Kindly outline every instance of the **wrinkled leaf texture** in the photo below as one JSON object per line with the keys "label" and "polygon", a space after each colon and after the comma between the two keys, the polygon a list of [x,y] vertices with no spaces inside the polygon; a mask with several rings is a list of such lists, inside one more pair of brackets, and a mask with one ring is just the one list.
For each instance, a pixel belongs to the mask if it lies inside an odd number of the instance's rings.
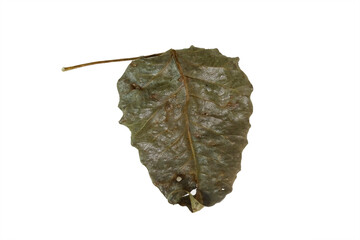
{"label": "wrinkled leaf texture", "polygon": [[[249,118],[252,112],[250,97],[252,86],[247,77],[238,65],[239,58],[230,58],[223,55],[216,49],[204,49],[191,46],[187,49],[177,50],[172,49],[158,56],[147,58],[142,58],[132,61],[118,83],[120,97],[119,108],[124,112],[120,122],[131,130],[131,143],[139,150],[140,160],[147,168],[154,185],[158,187],[171,204],[179,204],[187,207],[193,212],[200,210],[204,206],[211,206],[223,200],[226,195],[232,191],[232,186],[237,174],[240,170],[242,151],[247,144],[247,134],[250,127]],[[190,193],[193,189],[197,189],[195,196]]]}

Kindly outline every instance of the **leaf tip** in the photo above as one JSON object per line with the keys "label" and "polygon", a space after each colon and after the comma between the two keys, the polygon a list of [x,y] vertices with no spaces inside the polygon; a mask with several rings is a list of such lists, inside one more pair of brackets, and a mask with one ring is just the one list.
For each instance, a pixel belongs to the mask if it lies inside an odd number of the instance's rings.
{"label": "leaf tip", "polygon": [[191,205],[191,212],[195,213],[196,212],[201,210],[204,206],[196,199],[195,198],[195,197],[191,195],[193,194],[189,194]]}

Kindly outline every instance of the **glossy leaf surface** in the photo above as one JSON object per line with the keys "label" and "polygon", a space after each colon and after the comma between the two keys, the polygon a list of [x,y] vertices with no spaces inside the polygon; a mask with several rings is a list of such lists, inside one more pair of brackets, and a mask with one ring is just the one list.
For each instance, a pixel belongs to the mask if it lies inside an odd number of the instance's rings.
{"label": "glossy leaf surface", "polygon": [[[124,112],[120,123],[126,125],[132,132],[131,142],[139,151],[141,161],[147,168],[153,183],[157,186],[170,203],[186,206],[193,212],[199,210],[204,206],[211,206],[221,201],[226,195],[232,191],[232,186],[240,167],[242,151],[247,143],[247,134],[250,127],[249,118],[252,112],[250,97],[252,86],[247,77],[240,69],[238,65],[239,58],[230,58],[223,55],[216,49],[205,49],[192,47],[188,49],[176,50],[170,50],[158,56],[147,58],[142,58],[132,61],[118,83],[120,98],[119,107]],[[197,189],[194,196],[190,193],[193,189]]]}

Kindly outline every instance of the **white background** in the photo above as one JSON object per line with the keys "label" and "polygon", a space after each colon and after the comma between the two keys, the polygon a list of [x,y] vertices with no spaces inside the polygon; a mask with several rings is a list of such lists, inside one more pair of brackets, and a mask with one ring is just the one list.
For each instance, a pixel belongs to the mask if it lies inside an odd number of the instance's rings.
{"label": "white background", "polygon": [[[26,1],[10,0],[1,2],[1,236],[3,240],[26,239],[46,240],[111,239],[287,239],[332,239],[347,240],[360,239],[360,90],[360,1],[170,1],[166,2],[86,1]],[[124,126],[117,124],[122,112],[117,108],[118,98],[116,83],[127,66],[127,62],[94,66],[63,73],[61,67],[91,61],[144,55],[191,46],[207,48],[218,48],[225,56],[240,57],[240,65],[254,86],[252,98],[254,108],[249,135],[249,144],[244,150],[242,166],[232,192],[221,203],[193,214],[183,207],[170,205],[157,188],[152,184],[145,167],[140,163],[137,150],[130,145],[130,131]]]}

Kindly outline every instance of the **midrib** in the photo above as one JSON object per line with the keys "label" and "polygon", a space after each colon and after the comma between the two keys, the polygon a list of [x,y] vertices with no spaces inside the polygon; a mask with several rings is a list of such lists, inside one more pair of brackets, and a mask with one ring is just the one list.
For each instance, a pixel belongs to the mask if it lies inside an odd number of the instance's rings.
{"label": "midrib", "polygon": [[199,175],[198,168],[198,163],[196,154],[193,143],[190,127],[189,115],[188,108],[190,97],[188,83],[188,78],[184,75],[183,70],[179,61],[177,55],[176,51],[172,49],[171,52],[172,56],[174,59],[182,81],[184,85],[185,91],[186,99],[184,107],[185,125],[187,136],[192,154],[192,157],[194,162],[195,174],[196,181],[198,184],[198,173]]}

